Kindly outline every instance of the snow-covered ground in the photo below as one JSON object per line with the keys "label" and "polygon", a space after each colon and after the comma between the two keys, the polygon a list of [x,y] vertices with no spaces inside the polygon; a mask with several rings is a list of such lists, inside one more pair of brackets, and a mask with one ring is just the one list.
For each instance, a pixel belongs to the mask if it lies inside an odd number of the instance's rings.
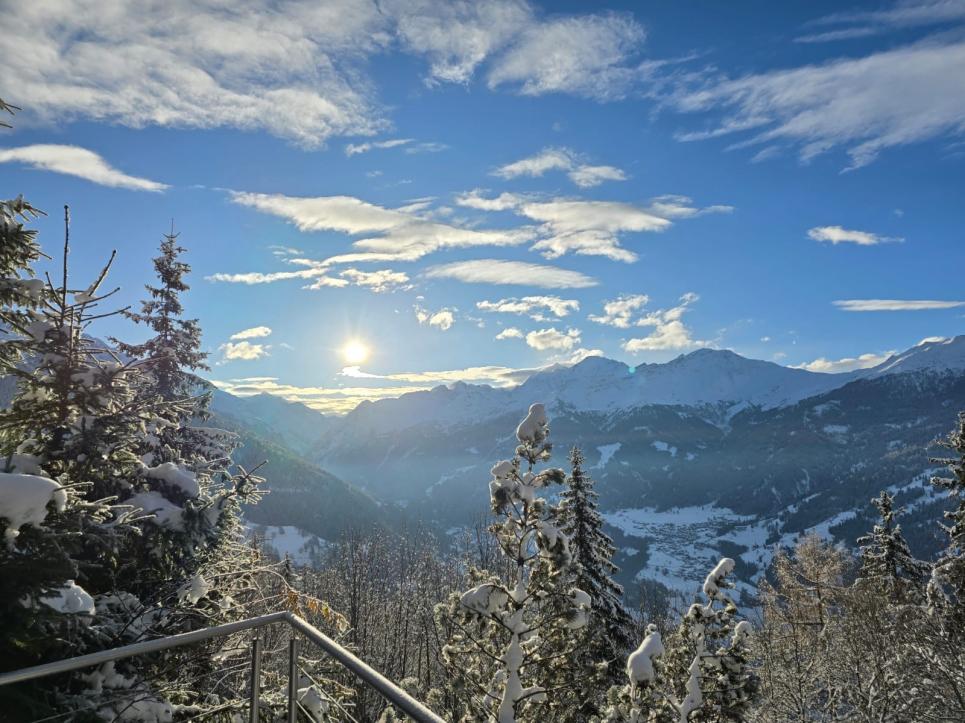
{"label": "snow-covered ground", "polygon": [[707,573],[723,555],[718,542],[724,540],[746,546],[750,550],[763,547],[767,536],[767,528],[756,523],[756,518],[740,515],[729,509],[709,505],[678,507],[660,511],[654,508],[623,509],[604,515],[606,522],[630,537],[646,538],[648,542],[648,557],[646,566],[638,572],[637,578],[656,580],[669,587],[689,594],[698,590]]}
{"label": "snow-covered ground", "polygon": [[294,526],[266,526],[246,521],[245,525],[246,535],[249,539],[257,535],[263,542],[264,546],[275,552],[281,560],[287,554],[297,565],[312,565],[315,561],[324,551],[328,544],[325,540]]}

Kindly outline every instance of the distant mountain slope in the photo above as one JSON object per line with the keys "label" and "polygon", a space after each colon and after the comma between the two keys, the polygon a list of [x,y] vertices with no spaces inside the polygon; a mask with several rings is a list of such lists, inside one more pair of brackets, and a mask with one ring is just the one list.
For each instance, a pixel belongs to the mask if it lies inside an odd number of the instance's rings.
{"label": "distant mountain slope", "polygon": [[262,394],[246,397],[239,397],[220,390],[215,390],[212,399],[211,410],[218,414],[245,420],[246,427],[299,453],[307,452],[326,432],[333,422],[333,418],[324,415],[298,402],[291,402],[274,395]]}
{"label": "distant mountain slope", "polygon": [[[239,435],[239,446],[233,454],[234,461],[249,470],[263,462],[268,462],[257,473],[266,478],[265,488],[270,492],[257,504],[246,509],[246,518],[253,522],[268,525],[293,525],[327,540],[336,540],[347,530],[394,527],[401,514],[398,510],[386,508],[370,496],[307,460],[286,444],[295,439],[290,428],[302,419],[305,424],[304,431],[323,428],[326,418],[303,405],[276,399],[279,404],[257,397],[241,398],[213,388],[211,409],[214,414],[208,424],[233,431]],[[315,415],[320,422],[306,415]],[[282,419],[270,421],[277,415]]]}

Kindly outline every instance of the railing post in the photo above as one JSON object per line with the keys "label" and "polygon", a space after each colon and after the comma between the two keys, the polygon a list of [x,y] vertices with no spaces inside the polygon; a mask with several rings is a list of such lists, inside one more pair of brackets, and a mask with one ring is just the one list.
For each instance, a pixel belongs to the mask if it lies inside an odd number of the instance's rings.
{"label": "railing post", "polygon": [[250,690],[250,723],[258,723],[259,717],[260,683],[261,673],[261,656],[260,641],[258,637],[254,637],[252,641],[252,660]]}
{"label": "railing post", "polygon": [[298,640],[296,636],[292,635],[289,648],[289,678],[288,723],[296,723],[297,709],[298,677]]}

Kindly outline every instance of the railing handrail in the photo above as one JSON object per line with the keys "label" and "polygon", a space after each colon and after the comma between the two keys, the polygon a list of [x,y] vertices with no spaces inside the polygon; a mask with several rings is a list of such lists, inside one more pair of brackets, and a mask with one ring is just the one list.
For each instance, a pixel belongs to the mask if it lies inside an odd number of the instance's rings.
{"label": "railing handrail", "polygon": [[358,678],[381,694],[384,698],[420,723],[446,723],[443,719],[353,654],[294,613],[282,611],[202,629],[141,642],[0,674],[0,686],[16,683],[71,671],[108,662],[186,645],[251,629],[255,629],[279,622],[284,622],[313,642],[354,674]]}

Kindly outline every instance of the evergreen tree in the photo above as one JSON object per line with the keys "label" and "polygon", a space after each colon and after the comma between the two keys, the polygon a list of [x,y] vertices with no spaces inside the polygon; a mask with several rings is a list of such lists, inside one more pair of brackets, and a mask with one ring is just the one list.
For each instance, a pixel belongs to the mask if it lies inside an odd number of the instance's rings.
{"label": "evergreen tree", "polygon": [[604,665],[612,684],[623,675],[623,661],[633,646],[634,620],[622,602],[623,588],[611,578],[619,569],[612,561],[615,549],[612,539],[602,531],[603,523],[597,504],[598,495],[594,489],[594,481],[583,469],[584,457],[580,449],[574,447],[570,452],[571,473],[566,480],[566,487],[560,497],[560,528],[569,537],[574,566],[574,585],[590,594],[593,614],[587,628],[586,643],[578,655],[586,661]]}
{"label": "evergreen tree", "polygon": [[955,457],[937,459],[932,461],[946,465],[950,473],[948,477],[935,476],[930,481],[937,488],[948,492],[950,498],[957,500],[955,508],[945,513],[945,518],[951,523],[943,526],[948,538],[947,547],[934,566],[930,589],[930,597],[933,602],[941,602],[951,617],[961,624],[961,630],[965,630],[965,412],[960,412],[957,427],[942,441],[943,446],[955,453]]}
{"label": "evergreen tree", "polygon": [[552,468],[536,471],[536,465],[549,459],[548,425],[543,405],[534,404],[515,432],[519,443],[514,458],[494,465],[490,485],[492,508],[498,519],[490,528],[510,566],[510,579],[504,580],[479,570],[470,571],[474,588],[451,597],[449,603],[436,608],[441,627],[455,631],[443,651],[453,697],[458,701],[456,713],[466,719],[512,723],[518,720],[565,720],[581,707],[585,693],[579,689],[585,673],[573,656],[579,642],[573,633],[586,625],[590,612],[590,595],[567,584],[572,563],[567,536],[560,530],[558,509],[537,495],[541,489],[564,481],[564,471]]}
{"label": "evergreen tree", "polygon": [[868,535],[860,537],[857,542],[861,550],[860,578],[871,580],[877,585],[883,586],[890,600],[896,603],[904,603],[921,600],[929,570],[928,565],[913,556],[901,532],[900,524],[896,524],[893,497],[885,491],[871,501],[879,512],[880,520]]}
{"label": "evergreen tree", "polygon": [[195,378],[187,371],[208,370],[205,360],[208,355],[201,351],[201,330],[197,319],[182,319],[183,307],[180,296],[190,288],[184,279],[190,271],[190,266],[179,258],[186,250],[177,244],[178,235],[173,233],[165,234],[160,246],[160,255],[152,261],[158,278],[158,285],[144,285],[150,297],[142,302],[140,312],[125,311],[125,315],[136,323],[147,325],[155,335],[141,344],[115,343],[121,352],[134,358],[151,360],[150,368],[154,381],[152,390],[166,400],[180,399],[192,395],[197,383]]}
{"label": "evergreen tree", "polygon": [[20,352],[22,345],[16,336],[25,332],[32,320],[29,311],[39,306],[45,296],[46,290],[43,280],[34,278],[32,266],[42,255],[36,240],[36,231],[25,228],[24,224],[42,213],[23,200],[22,196],[12,200],[0,201],[0,374],[8,373],[5,367],[20,360]]}

